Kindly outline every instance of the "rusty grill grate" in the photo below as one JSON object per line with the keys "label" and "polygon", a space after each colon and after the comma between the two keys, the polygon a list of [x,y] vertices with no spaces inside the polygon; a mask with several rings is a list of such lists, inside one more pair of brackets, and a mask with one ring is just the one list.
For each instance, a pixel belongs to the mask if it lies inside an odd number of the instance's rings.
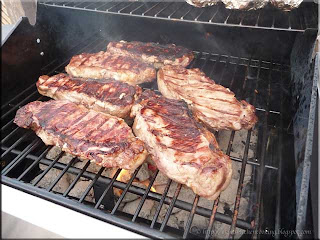
{"label": "rusty grill grate", "polygon": [[[115,180],[121,171],[119,169],[112,179],[101,175],[105,168],[100,168],[97,174],[87,170],[89,165],[94,163],[87,162],[81,169],[72,165],[78,160],[74,158],[67,164],[57,162],[62,153],[53,161],[45,157],[53,146],[45,146],[42,142],[32,131],[17,127],[13,122],[16,110],[20,107],[34,100],[44,100],[48,98],[41,96],[37,91],[34,83],[1,107],[1,145],[2,183],[11,186],[102,220],[150,237],[159,238],[177,237],[192,238],[197,235],[207,238],[214,237],[212,229],[215,222],[220,222],[230,225],[230,237],[233,238],[237,228],[248,230],[261,230],[264,223],[260,222],[262,210],[262,196],[265,183],[264,176],[266,172],[273,174],[279,183],[281,175],[280,174],[282,134],[287,133],[288,120],[283,112],[287,93],[285,89],[290,80],[290,70],[289,66],[262,60],[249,59],[203,52],[195,52],[196,57],[189,67],[198,67],[218,83],[230,88],[239,98],[244,99],[256,106],[259,121],[254,130],[258,132],[257,145],[254,151],[253,157],[248,157],[249,146],[253,130],[246,131],[246,135],[243,139],[243,150],[242,157],[234,156],[233,143],[236,134],[235,130],[231,132],[225,152],[233,161],[241,164],[240,175],[237,190],[234,199],[235,206],[231,214],[224,214],[217,211],[219,204],[219,198],[212,202],[212,209],[197,206],[201,197],[195,195],[192,204],[178,198],[183,185],[178,184],[172,197],[167,195],[169,189],[173,182],[169,180],[162,194],[150,191],[159,171],[154,173],[146,190],[131,184],[141,168],[136,169],[129,182],[125,183]],[[241,209],[240,198],[243,193],[242,189],[246,168],[249,164],[253,167],[250,199],[253,213],[246,219],[238,218],[239,209]],[[69,52],[69,56],[83,52],[95,52],[106,49],[107,41],[101,37],[93,36],[80,43]],[[174,207],[190,212],[184,229],[175,229],[167,225]],[[131,193],[141,196],[141,200],[134,214],[130,215],[120,212],[119,207],[127,193]],[[63,71],[70,58],[54,60],[42,69],[43,74],[52,75]],[[147,198],[159,203],[152,220],[143,219],[139,214]],[[113,188],[118,188],[123,190],[121,195],[110,210],[103,208],[102,201]],[[198,234],[191,231],[193,219],[196,214],[209,219],[207,230]],[[73,174],[75,178],[63,194],[52,190],[66,173]],[[78,198],[72,197],[69,194],[81,177],[92,181]],[[52,169],[62,170],[46,189],[39,187],[38,183]],[[88,193],[98,183],[103,184],[103,190],[100,196],[95,198],[95,203],[90,203],[85,200]],[[276,194],[275,223],[274,229],[279,228],[280,206],[280,194]],[[158,221],[160,210],[165,205],[169,205],[162,223]],[[47,166],[32,183],[31,179],[36,176],[35,170],[39,164]],[[275,191],[280,192],[280,183],[273,186]],[[220,133],[216,133],[218,140]]]}
{"label": "rusty grill grate", "polygon": [[317,28],[318,24],[318,17],[317,4],[310,2],[302,3],[299,8],[288,12],[273,8],[266,8],[253,11],[243,11],[226,9],[223,4],[204,8],[198,8],[181,1],[170,2],[166,1],[129,1],[125,2],[121,1],[91,1],[81,0],[79,1],[40,1],[43,5],[58,7],[113,14],[127,15],[148,18],[154,18],[168,20],[190,22],[205,24],[211,24],[224,26],[254,28],[290,31],[296,31],[300,32],[310,28]]}

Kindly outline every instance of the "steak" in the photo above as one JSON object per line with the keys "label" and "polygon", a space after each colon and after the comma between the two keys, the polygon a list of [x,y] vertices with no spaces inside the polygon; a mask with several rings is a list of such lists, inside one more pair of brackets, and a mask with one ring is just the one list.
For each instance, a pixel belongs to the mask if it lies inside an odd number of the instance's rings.
{"label": "steak", "polygon": [[138,86],[134,86],[118,81],[111,79],[105,79],[101,80],[77,78],[72,77],[62,73],[51,77],[45,75],[40,77],[37,83],[37,87],[40,94],[59,100],[67,100],[78,104],[82,104],[86,107],[94,110],[106,113],[123,118],[127,117],[135,100],[141,93],[141,88]]}
{"label": "steak", "polygon": [[175,66],[166,66],[158,71],[158,87],[161,93],[166,97],[173,99],[182,99],[187,102],[195,117],[209,127],[216,130],[225,129],[236,130],[245,129],[249,129],[253,127],[257,121],[257,118],[255,114],[255,107],[244,101],[239,101],[235,98],[235,94],[228,89],[220,85],[216,84],[202,72],[198,69],[187,69]]}
{"label": "steak", "polygon": [[79,157],[87,159],[103,167],[117,167],[131,170],[136,168],[143,163],[147,155],[147,152],[142,141],[138,140],[133,134],[131,129],[122,119],[106,114],[90,110],[81,105],[77,105],[67,101],[59,101],[51,100],[46,102],[36,101],[30,103],[19,109],[16,114],[14,121],[19,127],[26,128],[31,128],[42,140],[47,145],[55,145],[60,147],[64,151]]}
{"label": "steak", "polygon": [[181,46],[177,46],[174,44],[170,44],[162,45],[157,43],[153,43],[135,42],[131,42],[122,41],[118,42],[110,42],[107,47],[107,51],[116,54],[120,54],[125,56],[129,56],[147,63],[153,64],[156,69],[164,65],[179,65],[185,67],[189,65],[194,58],[193,52],[188,49]]}
{"label": "steak", "polygon": [[119,81],[134,85],[153,81],[156,77],[156,70],[150,65],[141,61],[139,61],[131,57],[127,56],[100,51],[100,52],[91,54],[87,53],[80,54],[73,57],[70,62],[65,69],[67,73],[75,77],[89,78],[98,79],[112,78]]}
{"label": "steak", "polygon": [[232,166],[230,158],[221,151],[213,134],[210,132],[194,119],[185,102],[166,98],[162,96],[158,96],[152,90],[147,90],[142,93],[140,98],[133,107],[131,113],[135,117],[133,130],[137,137],[145,142],[147,148],[159,170],[170,178],[177,182],[184,184],[191,188],[197,194],[211,200],[216,199],[222,190],[226,188],[231,180],[232,170]]}

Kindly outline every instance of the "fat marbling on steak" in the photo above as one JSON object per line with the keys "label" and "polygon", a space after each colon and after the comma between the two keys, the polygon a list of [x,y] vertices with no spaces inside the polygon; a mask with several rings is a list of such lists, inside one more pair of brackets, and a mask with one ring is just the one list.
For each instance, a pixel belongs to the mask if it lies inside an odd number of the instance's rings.
{"label": "fat marbling on steak", "polygon": [[119,81],[134,85],[153,81],[156,77],[156,71],[153,66],[128,56],[124,56],[119,54],[113,54],[109,52],[101,51],[97,53],[83,53],[79,55],[74,56],[66,67],[65,69],[67,73],[75,77],[99,79],[112,78]]}
{"label": "fat marbling on steak", "polygon": [[68,100],[75,103],[84,105],[88,108],[110,114],[118,117],[125,118],[129,115],[132,105],[141,93],[141,88],[138,86],[134,86],[112,79],[104,79],[100,80],[77,78],[69,76],[66,74],[61,73],[51,77],[45,75],[41,76],[37,82],[37,86],[39,93],[57,100]]}
{"label": "fat marbling on steak", "polygon": [[153,64],[156,69],[164,65],[177,65],[185,67],[189,65],[194,58],[193,52],[184,47],[173,44],[161,44],[150,42],[147,43],[134,41],[135,42],[131,42],[122,41],[118,42],[110,42],[107,47],[107,51],[112,53],[119,54],[126,56],[129,56],[147,63]]}
{"label": "fat marbling on steak", "polygon": [[160,171],[175,181],[186,185],[192,189],[195,193],[201,196],[212,200],[217,198],[221,191],[227,187],[231,179],[232,171],[231,159],[221,151],[213,134],[210,132],[194,119],[185,102],[166,98],[162,96],[158,96],[152,90],[147,90],[142,93],[140,98],[133,107],[131,113],[135,118],[133,128],[134,133],[146,144],[148,151],[152,156],[155,163]]}
{"label": "fat marbling on steak", "polygon": [[131,170],[136,168],[143,163],[147,155],[147,152],[142,141],[138,139],[133,135],[132,130],[124,121],[123,119],[99,112],[93,110],[89,110],[83,106],[72,103],[65,100],[63,101],[50,100],[46,102],[36,101],[30,103],[24,106],[17,111],[14,121],[19,127],[26,128],[31,128],[42,140],[47,145],[52,145],[59,146],[64,151],[79,157],[84,158],[104,167],[117,167]]}
{"label": "fat marbling on steak", "polygon": [[187,102],[195,117],[211,128],[216,130],[225,129],[236,130],[245,129],[249,129],[253,127],[257,121],[257,118],[255,114],[255,107],[243,100],[239,101],[236,99],[234,93],[229,90],[229,89],[217,84],[198,69],[187,69],[176,66],[166,66],[158,71],[158,87],[160,91],[165,97],[173,99],[181,99]]}

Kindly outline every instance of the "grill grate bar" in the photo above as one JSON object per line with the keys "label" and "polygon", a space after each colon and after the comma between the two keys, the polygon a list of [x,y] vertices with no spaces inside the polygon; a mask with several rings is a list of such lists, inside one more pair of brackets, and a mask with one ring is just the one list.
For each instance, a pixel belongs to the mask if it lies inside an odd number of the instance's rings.
{"label": "grill grate bar", "polygon": [[207,9],[203,9],[200,13],[194,20],[197,21],[198,21],[198,20]]}
{"label": "grill grate bar", "polygon": [[62,177],[67,171],[69,168],[74,162],[76,158],[72,158],[74,159],[71,159],[64,169],[61,172],[58,176],[52,183],[53,184],[49,185],[47,189],[46,190],[50,192]]}
{"label": "grill grate bar", "polygon": [[187,222],[183,235],[183,239],[186,239],[190,230],[191,225],[192,223],[196,208],[198,204],[199,199],[199,195],[196,195],[194,199],[194,200],[193,204],[192,209],[188,217]]}
{"label": "grill grate bar", "polygon": [[142,198],[141,201],[140,201],[136,211],[134,214],[133,219],[132,217],[132,222],[136,222],[135,221],[139,214],[145,201],[148,194],[149,193],[158,174],[159,170],[157,170],[149,184],[145,192],[145,193]]}
{"label": "grill grate bar", "polygon": [[4,156],[5,156],[14,148],[19,144],[21,144],[19,143],[23,141],[21,140],[25,140],[24,139],[32,134],[32,132],[27,132],[22,136],[13,144],[6,150],[5,151],[1,156],[2,159]]}
{"label": "grill grate bar", "polygon": [[168,4],[155,14],[154,17],[156,17],[162,12],[172,5],[173,3],[172,2]]}
{"label": "grill grate bar", "polygon": [[176,189],[175,193],[172,199],[166,214],[164,220],[162,224],[161,223],[160,231],[163,232],[169,219],[171,215],[172,209],[173,211],[174,206],[179,194],[182,187],[182,184],[178,184],[177,188]]}
{"label": "grill grate bar", "polygon": [[13,98],[11,99],[1,106],[1,110],[2,110],[12,102],[13,102],[25,93],[31,89],[36,85],[33,84],[31,85],[27,88],[21,92]]}
{"label": "grill grate bar", "polygon": [[[260,213],[261,209],[260,206],[262,191],[263,178],[264,174],[265,166],[265,159],[266,151],[267,139],[269,138],[268,125],[268,117],[269,113],[268,111],[270,103],[271,85],[271,76],[272,68],[269,72],[267,94],[268,92],[266,110],[267,110],[264,115],[263,126],[263,135],[262,142],[261,144],[262,148],[260,156],[260,165],[258,173],[258,177],[257,198],[257,202],[256,207],[257,205],[255,220],[255,230],[253,235],[253,239],[257,239],[257,231],[260,230],[259,227],[259,221]],[[271,65],[271,69],[272,67],[274,65]],[[258,80],[257,83],[258,85]]]}
{"label": "grill grate bar", "polygon": [[124,7],[119,10],[118,9],[118,13],[122,13],[120,12],[131,6],[136,2],[132,2],[132,3]]}
{"label": "grill grate bar", "polygon": [[244,153],[244,157],[242,163],[240,174],[239,182],[237,192],[233,215],[232,222],[230,230],[229,239],[234,239],[236,223],[237,221],[238,213],[240,204],[240,200],[242,193],[243,188],[243,184],[245,173],[247,162],[249,149],[251,134],[251,130],[249,130],[247,134],[247,136]]}
{"label": "grill grate bar", "polygon": [[[239,180],[234,209],[233,213],[232,222],[230,229],[229,237],[230,239],[234,239],[236,223],[237,221],[239,208],[240,206],[240,202],[243,188],[243,184],[245,173],[248,157],[250,142],[252,130],[251,128],[247,133],[247,138],[245,143],[244,156],[242,160],[242,161]],[[246,76],[242,87],[242,93],[244,92],[247,82],[247,78]],[[255,106],[255,99],[253,103]],[[251,60],[248,65],[250,66]]]}
{"label": "grill grate bar", "polygon": [[32,186],[36,186],[42,179],[53,167],[58,161],[60,158],[64,153],[65,152],[61,152],[54,161],[51,161],[50,165],[42,172],[32,184]]}
{"label": "grill grate bar", "polygon": [[148,9],[140,15],[144,16],[147,12],[148,12],[155,8],[159,5],[160,5],[161,2],[157,3],[155,5]]}
{"label": "grill grate bar", "polygon": [[200,69],[202,72],[204,68],[208,62],[209,58],[210,60],[211,54],[207,54],[207,57],[206,55],[205,60]]}
{"label": "grill grate bar", "polygon": [[94,1],[93,3],[89,3],[89,4],[83,7],[85,9],[89,7],[90,6],[94,5],[95,3]]}
{"label": "grill grate bar", "polygon": [[205,239],[209,239],[211,235],[212,230],[214,221],[215,221],[215,218],[217,211],[220,198],[220,196],[218,196],[218,197],[214,202],[213,208],[212,209],[212,213],[210,218],[208,227],[206,233]]}
{"label": "grill grate bar", "polygon": [[216,10],[213,14],[209,21],[211,23],[212,23],[214,18],[219,11],[221,5],[219,5],[216,9]]}
{"label": "grill grate bar", "polygon": [[78,3],[73,6],[76,7],[84,3],[86,0],[83,0],[79,2],[77,0]]}
{"label": "grill grate bar", "polygon": [[[286,25],[286,21],[280,21],[284,18],[289,20],[291,14],[286,14],[286,12],[277,11],[273,11],[273,15],[276,13],[282,15],[279,19],[275,18],[271,21],[274,23],[270,26],[264,26],[262,21],[260,23],[260,18],[268,13],[269,9],[260,9],[255,11],[259,11],[258,15],[254,19],[250,20],[250,12],[245,12],[230,10],[228,10],[221,4],[204,9],[193,19],[186,19],[187,15],[196,8],[185,3],[175,4],[176,9],[173,9],[173,12],[160,17],[158,13],[150,16],[145,14],[163,3],[164,3],[166,9],[171,3],[164,2],[155,2],[153,6],[147,6],[143,3],[129,13],[120,12],[133,4],[134,3],[129,2],[119,11],[112,9],[124,2],[117,3],[106,10],[99,10],[103,7],[116,1],[109,1],[96,9],[89,9],[82,6],[85,1],[73,3],[63,5],[45,2],[41,2],[43,5],[55,7],[75,9],[82,9],[88,11],[100,12],[104,13],[122,15],[128,15],[145,18],[155,18],[165,20],[171,20],[174,13],[179,13],[180,18],[175,18],[175,21],[198,23],[213,25],[236,27],[252,28],[259,29],[274,30],[287,31],[304,32],[307,27],[317,29],[318,24],[317,19],[318,12],[311,12],[311,16],[309,16],[307,20],[303,12],[309,8],[316,8],[315,4],[308,2],[302,3],[300,7],[294,10],[295,12],[295,18],[300,24],[294,28]],[[230,15],[238,14],[240,17],[240,22],[236,23],[229,23]],[[242,24],[242,20],[248,15],[248,22],[246,24]],[[209,11],[209,10],[213,12],[212,16],[205,16],[204,13]],[[136,11],[143,7],[144,5],[146,9],[142,13]],[[219,12],[227,12],[224,16],[220,15],[216,17]],[[204,15],[203,19],[199,20],[201,15]]]}
{"label": "grill grate bar", "polygon": [[182,8],[183,8],[183,5],[182,5],[176,9],[169,15],[168,14],[168,19],[172,19],[170,18],[176,13]]}
{"label": "grill grate bar", "polygon": [[141,5],[137,7],[131,11],[130,12],[129,14],[132,15],[130,14],[134,14],[132,13],[136,11],[145,5],[143,4],[141,4]]}
{"label": "grill grate bar", "polygon": [[133,181],[135,178],[137,174],[141,167],[140,165],[135,171],[131,177],[131,178],[126,186],[117,202],[114,207],[111,213],[112,214],[114,214],[120,205],[125,196],[125,195],[129,189],[130,186],[132,185]]}
{"label": "grill grate bar", "polygon": [[[8,139],[14,135],[17,131],[21,129],[20,127],[16,127],[13,131],[10,132],[10,134],[8,134],[5,138],[1,140],[1,144],[5,143]],[[8,122],[11,123],[12,123],[12,121]]]}
{"label": "grill grate bar", "polygon": [[101,167],[99,171],[95,176],[93,180],[91,182],[87,188],[84,192],[79,200],[79,203],[82,203],[85,198],[93,186],[101,175],[105,168],[106,167]]}
{"label": "grill grate bar", "polygon": [[[244,160],[237,157],[230,156],[230,159],[237,162],[241,162]],[[248,159],[247,164],[255,166],[259,166],[261,165],[257,162],[249,161]],[[278,168],[270,165],[265,165],[265,168],[274,170],[278,170]],[[257,161],[256,157],[254,160]]]}
{"label": "grill grate bar", "polygon": [[108,185],[107,187],[99,199],[94,208],[96,208],[96,209],[100,206],[102,201],[106,195],[113,185],[116,179],[120,173],[121,172],[121,168],[120,170],[119,168],[113,177],[111,181]]}
{"label": "grill grate bar", "polygon": [[116,7],[122,3],[120,2],[118,3],[117,3],[109,8],[105,10],[107,12],[115,7]]}
{"label": "grill grate bar", "polygon": [[[38,93],[39,92],[35,91],[27,97],[25,98],[8,111],[3,115],[1,116],[1,120],[3,119],[18,108],[22,105],[29,101],[30,98],[34,96],[34,95]],[[38,99],[42,98],[44,97],[41,97]]]}
{"label": "grill grate bar", "polygon": [[[280,239],[280,234],[279,234],[281,226],[281,192],[282,166],[283,165],[282,161],[283,135],[282,136],[283,122],[283,116],[281,113],[280,118],[280,130],[278,130],[279,139],[278,144],[278,148],[277,148],[279,159],[278,169],[279,169],[278,173],[277,184],[277,190],[276,209],[275,228],[275,239]],[[282,113],[283,111],[283,92],[281,92],[280,95],[280,107]],[[282,88],[283,86],[283,74],[281,71],[280,78],[280,84]]]}
{"label": "grill grate bar", "polygon": [[218,82],[215,83],[220,84],[226,71],[227,67],[230,62],[230,57],[228,56],[223,69],[222,72],[221,76]]}
{"label": "grill grate bar", "polygon": [[[209,223],[208,229],[206,235],[206,239],[208,239],[210,237],[213,225],[215,220],[215,216],[217,212],[217,209],[219,204],[220,198],[220,194],[217,199],[215,201],[213,207],[212,212]],[[235,131],[232,131],[230,137],[228,144],[227,151],[226,150],[226,155],[230,156],[232,146],[235,134]]]}
{"label": "grill grate bar", "polygon": [[100,6],[98,8],[97,6],[95,10],[98,10],[102,8],[103,7],[104,7],[109,4],[115,1],[113,0],[109,1],[108,1],[105,3],[101,2],[104,3]]}
{"label": "grill grate bar", "polygon": [[4,176],[8,174],[11,170],[21,162],[30,152],[40,144],[40,140],[38,139],[36,139],[26,147],[15,159],[10,162],[2,172],[1,174]]}
{"label": "grill grate bar", "polygon": [[76,184],[80,178],[86,170],[90,164],[90,161],[87,161],[87,162],[81,170],[77,175],[76,177],[70,185],[63,194],[64,197],[66,197]]}
{"label": "grill grate bar", "polygon": [[154,216],[152,222],[150,226],[150,228],[154,228],[154,226],[157,220],[160,213],[161,209],[163,205],[168,192],[171,185],[172,181],[170,178],[167,183],[166,187],[163,193],[160,201]]}
{"label": "grill grate bar", "polygon": [[[180,200],[176,200],[176,207],[186,211],[191,211],[192,207],[191,204]],[[196,214],[198,214],[205,217],[210,218],[212,212],[208,209],[200,207],[196,207]],[[130,192],[138,195],[143,196],[145,189],[140,188],[133,185],[129,188],[128,192]],[[232,220],[230,217],[219,213],[217,213],[217,220],[227,224],[231,224]],[[237,222],[237,227],[244,229],[252,229],[252,226],[247,222],[239,218]],[[160,201],[163,196],[157,193],[151,192],[148,194],[152,200]],[[94,179],[95,174],[90,172],[85,171],[82,176],[89,179]],[[68,172],[76,175],[82,170],[75,167],[70,167]],[[118,188],[124,190],[127,185],[121,182],[115,181],[114,185]],[[99,180],[100,181],[105,184],[110,184],[110,179],[106,177],[101,176]],[[44,158],[39,162],[46,165],[51,165],[53,161]],[[54,167],[61,170],[65,167],[65,164],[55,162]],[[35,160],[38,158],[30,154],[25,157],[28,159]],[[164,197],[164,203],[170,204],[170,198]],[[21,151],[16,150],[12,150],[12,154],[20,154]]]}
{"label": "grill grate bar", "polygon": [[189,7],[190,9],[182,16],[180,18],[181,20],[185,20],[184,19],[193,9],[190,5]]}
{"label": "grill grate bar", "polygon": [[230,17],[234,11],[232,10],[231,10],[226,18],[224,22],[224,24],[228,24],[227,23]]}
{"label": "grill grate bar", "polygon": [[49,150],[53,148],[54,147],[46,147],[46,148],[33,163],[16,179],[19,181],[29,172],[38,164],[43,157],[47,154]]}

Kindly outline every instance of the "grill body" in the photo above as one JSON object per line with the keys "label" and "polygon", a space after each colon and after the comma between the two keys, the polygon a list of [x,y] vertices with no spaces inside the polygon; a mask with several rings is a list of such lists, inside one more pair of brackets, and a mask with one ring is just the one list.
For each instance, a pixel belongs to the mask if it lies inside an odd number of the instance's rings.
{"label": "grill body", "polygon": [[[279,229],[312,229],[310,207],[308,203],[308,185],[310,174],[310,162],[313,140],[314,119],[316,106],[317,61],[312,56],[317,30],[306,28],[313,27],[311,20],[301,20],[300,12],[314,11],[312,6],[307,5],[293,13],[290,19],[300,20],[300,24],[293,27],[278,24],[276,19],[285,17],[278,12],[273,16],[270,27],[266,18],[265,22],[254,19],[258,24],[242,26],[242,22],[246,17],[236,24],[238,18],[226,12],[227,18],[215,21],[205,18],[208,12],[182,12],[183,17],[176,21],[170,21],[184,5],[171,9],[176,4],[166,5],[155,3],[147,3],[132,13],[125,13],[136,5],[125,3],[88,3],[84,2],[76,4],[70,2],[53,4],[45,3],[38,4],[37,22],[34,27],[28,24],[27,19],[23,19],[3,47],[2,84],[1,147],[2,183],[99,219],[150,237],[158,238],[179,237],[212,237],[212,228],[216,221],[230,225],[230,237],[233,237],[237,228],[246,230],[245,236],[252,238],[270,236],[270,230],[275,232],[275,237],[280,237],[283,233]],[[234,196],[235,207],[230,214],[216,212],[220,200],[213,201],[211,209],[197,206],[200,196],[195,196],[192,204],[178,198],[182,186],[178,184],[174,195],[170,197],[149,191],[151,184],[147,190],[131,185],[140,168],[136,170],[128,184],[116,181],[117,173],[112,179],[101,175],[103,168],[96,173],[87,171],[86,167],[80,168],[74,167],[75,159],[66,164],[45,157],[51,147],[46,146],[29,130],[17,128],[12,121],[18,108],[34,100],[48,100],[36,91],[35,83],[39,76],[44,74],[51,75],[63,72],[65,66],[73,55],[85,52],[96,52],[106,49],[108,42],[120,40],[171,43],[182,45],[195,51],[196,58],[190,65],[199,68],[218,83],[229,88],[238,96],[256,106],[259,121],[256,127],[257,141],[253,156],[249,158],[248,153],[252,131],[246,131],[243,140],[243,153],[241,157],[234,157],[232,145],[237,132],[232,131],[228,140],[226,152],[234,162],[241,164],[240,176],[237,192]],[[241,188],[247,164],[253,167],[249,191],[250,209],[247,219],[238,218],[239,202],[245,191]],[[168,210],[162,222],[157,222],[157,212],[152,220],[139,217],[139,212],[146,199],[158,202],[159,206],[168,205]],[[127,192],[141,196],[141,203],[133,216],[117,210]],[[167,225],[174,207],[190,212],[187,223],[183,229],[176,229]],[[52,191],[54,187],[66,173],[74,174],[75,180],[63,194]],[[70,197],[68,193],[81,177],[92,181],[79,198]],[[191,232],[194,214],[209,218],[207,232]],[[40,188],[36,184],[52,169],[60,169],[60,173],[47,189]],[[85,201],[86,196],[92,188],[94,190],[95,204]],[[119,199],[113,196],[112,187],[124,190]],[[157,90],[155,83],[144,86]],[[173,15],[163,14],[170,9],[174,11]],[[45,170],[39,169],[39,164],[47,166]],[[157,171],[152,178],[151,183],[156,177]],[[38,180],[30,182],[37,176]],[[167,185],[169,190],[171,181]],[[301,174],[297,173],[300,168]]]}

